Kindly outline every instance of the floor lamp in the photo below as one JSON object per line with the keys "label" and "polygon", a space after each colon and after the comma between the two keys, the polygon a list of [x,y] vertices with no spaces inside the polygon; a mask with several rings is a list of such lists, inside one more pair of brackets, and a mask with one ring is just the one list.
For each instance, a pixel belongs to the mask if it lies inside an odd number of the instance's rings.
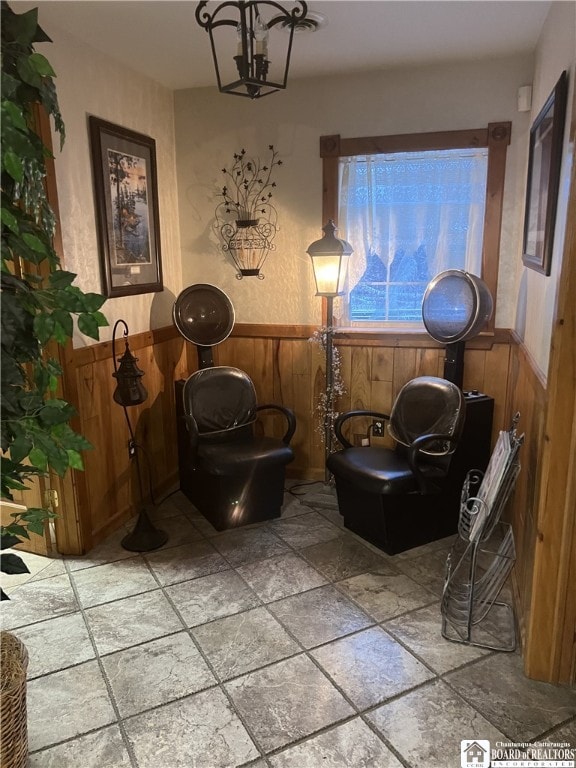
{"label": "floor lamp", "polygon": [[[324,236],[311,244],[307,250],[312,262],[316,286],[316,295],[326,298],[327,315],[325,333],[326,373],[325,407],[323,417],[323,424],[325,455],[326,460],[330,454],[332,447],[334,392],[333,345],[333,301],[335,297],[345,294],[345,282],[349,258],[353,250],[348,242],[336,237],[336,227],[331,219],[323,228]],[[330,475],[329,470],[325,469],[325,482],[329,483]]]}
{"label": "floor lamp", "polygon": [[[115,324],[113,330],[112,346],[114,366],[113,376],[117,382],[117,386],[113,398],[123,409],[130,435],[129,450],[130,459],[135,459],[139,489],[140,508],[136,524],[133,531],[123,538],[121,544],[124,549],[131,551],[151,551],[164,545],[168,539],[168,535],[163,531],[156,528],[149,519],[144,503],[144,496],[138,451],[141,447],[137,445],[126,407],[138,405],[147,400],[147,392],[141,380],[145,373],[136,366],[137,359],[131,354],[128,343],[128,326],[124,320],[118,320]],[[117,361],[115,345],[117,328],[121,323],[124,327],[125,353]]]}

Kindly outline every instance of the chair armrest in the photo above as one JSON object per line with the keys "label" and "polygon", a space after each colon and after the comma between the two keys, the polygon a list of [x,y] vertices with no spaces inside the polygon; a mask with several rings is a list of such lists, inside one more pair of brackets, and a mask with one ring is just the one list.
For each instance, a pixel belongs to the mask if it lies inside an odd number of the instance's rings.
{"label": "chair armrest", "polygon": [[290,408],[275,404],[265,404],[257,406],[256,410],[259,411],[269,409],[276,410],[283,414],[287,421],[287,428],[282,440],[287,446],[289,444],[296,430],[296,420],[294,412]]}
{"label": "chair armrest", "polygon": [[199,440],[199,433],[196,420],[190,415],[185,414],[184,419],[189,436],[190,440],[190,445],[192,450],[195,456],[197,451]]}
{"label": "chair armrest", "polygon": [[[430,483],[420,470],[419,463],[420,454],[424,446],[432,442],[438,441],[447,442],[456,446],[458,443],[458,438],[440,433],[430,433],[432,434],[422,435],[414,440],[409,446],[408,459],[411,469],[415,475],[420,492],[425,493],[429,491]],[[451,452],[448,450],[445,455]]]}
{"label": "chair armrest", "polygon": [[369,410],[352,410],[339,415],[334,422],[334,430],[336,437],[344,448],[350,448],[354,446],[342,435],[342,427],[346,421],[354,417],[370,416],[384,420],[389,420],[389,415]]}

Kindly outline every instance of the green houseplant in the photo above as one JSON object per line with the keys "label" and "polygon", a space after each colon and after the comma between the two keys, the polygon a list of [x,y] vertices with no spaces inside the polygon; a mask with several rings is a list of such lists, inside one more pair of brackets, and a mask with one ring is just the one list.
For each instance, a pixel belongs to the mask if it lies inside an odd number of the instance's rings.
{"label": "green houseplant", "polygon": [[[1,110],[1,359],[1,498],[12,501],[14,491],[27,491],[29,480],[53,470],[62,477],[69,468],[83,469],[81,451],[91,447],[87,440],[73,431],[69,423],[75,412],[72,406],[57,395],[62,368],[47,349],[54,342],[64,346],[72,337],[75,317],[80,331],[97,340],[100,327],[109,323],[99,310],[106,298],[98,294],[82,292],[74,283],[76,275],[63,270],[53,244],[55,217],[48,200],[45,184],[46,160],[51,154],[35,131],[35,113],[42,108],[52,118],[62,147],[65,131],[57,100],[53,70],[47,59],[33,48],[36,43],[51,42],[39,25],[37,8],[17,15],[5,1],[1,3],[1,49],[2,85]],[[29,508],[12,516],[12,522],[0,528],[0,549],[11,548],[33,533],[42,534],[45,522],[54,513],[42,508]],[[11,553],[1,556],[0,569],[8,573],[28,572],[21,558]]]}

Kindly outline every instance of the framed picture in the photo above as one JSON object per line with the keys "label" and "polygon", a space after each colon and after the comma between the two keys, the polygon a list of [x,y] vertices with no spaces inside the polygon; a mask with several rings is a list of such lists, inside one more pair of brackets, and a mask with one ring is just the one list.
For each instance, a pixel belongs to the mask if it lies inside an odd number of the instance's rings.
{"label": "framed picture", "polygon": [[115,297],[161,291],[163,287],[159,230],[155,141],[148,137],[90,115],[89,126],[95,194],[97,226],[105,295]]}
{"label": "framed picture", "polygon": [[563,72],[554,89],[533,124],[530,133],[529,158],[523,246],[523,264],[546,275],[550,273],[556,211],[561,165],[561,161],[567,94],[567,74]]}

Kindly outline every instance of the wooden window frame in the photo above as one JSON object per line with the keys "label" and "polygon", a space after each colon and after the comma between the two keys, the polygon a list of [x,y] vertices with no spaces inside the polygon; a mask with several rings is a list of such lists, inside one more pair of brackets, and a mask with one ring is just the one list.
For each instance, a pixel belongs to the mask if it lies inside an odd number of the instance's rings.
{"label": "wooden window frame", "polygon": [[[339,158],[397,152],[409,152],[488,147],[486,202],[484,220],[482,260],[482,277],[490,290],[496,307],[504,186],[507,148],[510,143],[511,131],[511,122],[488,123],[487,128],[436,132],[353,138],[343,138],[339,135],[320,136],[320,156],[323,164],[322,177],[323,196],[322,205],[322,223],[331,219],[338,224]],[[495,321],[494,313],[484,333],[494,334]],[[323,323],[328,324],[326,301],[323,305]],[[363,334],[370,333],[369,329],[359,329]],[[383,331],[374,331],[376,335]]]}

